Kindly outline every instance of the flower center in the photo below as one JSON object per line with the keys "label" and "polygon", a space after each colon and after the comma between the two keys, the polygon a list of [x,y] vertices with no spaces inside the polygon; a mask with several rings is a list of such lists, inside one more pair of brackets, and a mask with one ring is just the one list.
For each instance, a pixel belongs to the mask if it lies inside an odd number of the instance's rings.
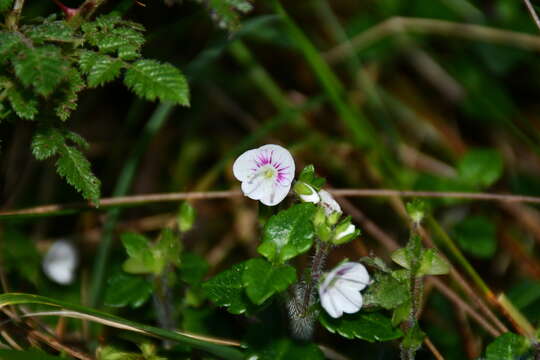
{"label": "flower center", "polygon": [[263,171],[263,177],[266,179],[271,179],[275,177],[276,171],[274,168],[270,167],[269,167]]}

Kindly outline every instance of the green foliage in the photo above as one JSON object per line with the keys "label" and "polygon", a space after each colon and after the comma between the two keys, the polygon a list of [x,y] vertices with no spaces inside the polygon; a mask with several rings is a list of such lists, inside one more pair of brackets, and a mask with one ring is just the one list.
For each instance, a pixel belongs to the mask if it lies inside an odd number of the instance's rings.
{"label": "green foliage", "polygon": [[3,264],[2,265],[7,272],[14,272],[18,273],[20,277],[34,284],[37,284],[40,272],[41,264],[41,258],[35,247],[34,243],[21,232],[14,228],[7,227],[2,235],[2,240],[0,243],[0,252],[2,255]]}
{"label": "green foliage", "polygon": [[145,278],[138,276],[134,276],[122,273],[117,273],[109,279],[105,294],[105,305],[113,307],[121,307],[130,306],[133,308],[137,308],[143,305],[150,297],[153,291],[152,284]]}
{"label": "green foliage", "polygon": [[309,250],[313,243],[314,231],[312,220],[317,207],[310,203],[303,204],[298,204],[271,217],[266,224],[263,231],[263,239],[262,243],[258,248],[258,252],[273,262],[282,263],[296,256]]}
{"label": "green foliage", "polygon": [[418,323],[419,322],[415,322],[413,326],[408,329],[402,341],[401,346],[409,351],[416,352],[421,346],[426,335],[421,329]]}
{"label": "green foliage", "polygon": [[[40,127],[49,127],[54,116],[65,122],[76,108],[79,94],[83,89],[98,87],[115,80],[120,77],[125,68],[124,83],[138,95],[149,100],[167,101],[180,105],[189,105],[189,92],[187,82],[179,70],[172,65],[151,60],[141,59],[141,49],[145,41],[143,34],[144,29],[141,25],[123,20],[117,15],[103,15],[91,22],[85,22],[80,29],[52,16],[30,25],[20,25],[17,32],[0,30],[0,118],[20,118],[26,120],[38,120]],[[92,173],[89,162],[77,148],[68,145],[64,144],[49,144],[52,150],[44,152],[31,148],[37,159],[44,159],[57,154],[57,173],[80,192],[83,197],[97,204],[100,196],[99,181]],[[11,1],[1,0],[0,10],[10,8]],[[41,136],[35,143],[55,141],[45,139]]]}
{"label": "green foliage", "polygon": [[13,0],[0,0],[0,13],[8,11],[12,6]]}
{"label": "green foliage", "polygon": [[252,10],[252,5],[249,0],[209,0],[208,5],[212,12],[212,17],[215,18],[218,24],[221,28],[225,28],[231,30],[236,30],[239,26],[239,13],[246,13]]}
{"label": "green foliage", "polygon": [[390,319],[380,313],[368,313],[360,312],[353,314],[346,314],[337,319],[332,318],[323,311],[319,318],[321,324],[329,331],[340,335],[346,338],[351,339],[357,338],[371,342],[379,341],[387,341],[399,338],[404,335],[400,329],[393,326]]}
{"label": "green foliage", "polygon": [[255,305],[260,305],[273,295],[287,289],[290,285],[296,281],[296,270],[292,267],[288,265],[273,265],[264,259],[260,258],[257,258],[246,261],[242,277],[242,281],[248,296]]}
{"label": "green foliage", "polygon": [[232,268],[220,273],[203,284],[203,288],[210,299],[218,306],[225,306],[230,313],[235,314],[241,314],[251,309],[251,302],[245,293],[243,282],[243,274],[245,267],[245,263],[235,264]]}
{"label": "green foliage", "polygon": [[155,263],[150,244],[148,239],[142,235],[135,233],[124,233],[121,238],[124,247],[129,257],[123,264],[123,270],[128,273],[135,274],[141,274],[154,273],[156,269]]}
{"label": "green foliage", "polygon": [[453,231],[455,238],[462,249],[469,254],[481,258],[491,258],[495,253],[497,248],[496,229],[495,224],[485,216],[472,216],[465,219],[454,226]]}
{"label": "green foliage", "polygon": [[181,265],[181,258],[180,256],[182,249],[181,243],[179,237],[170,229],[164,228],[161,233],[159,239],[152,250],[152,253],[155,260],[158,273],[161,273],[164,268],[169,264],[177,266],[177,267]]}
{"label": "green foliage", "polygon": [[496,338],[496,339],[486,347],[486,360],[502,360],[517,359],[524,355],[528,349],[528,341],[522,336],[512,333],[506,333]]}
{"label": "green foliage", "polygon": [[188,284],[193,285],[197,285],[201,283],[208,270],[209,266],[204,258],[194,253],[188,252],[184,252],[181,256],[180,279]]}
{"label": "green foliage", "polygon": [[97,354],[97,359],[100,360],[167,360],[166,358],[158,356],[156,353],[156,348],[154,344],[148,343],[143,343],[138,346],[141,349],[141,353],[132,353],[121,351],[111,346],[106,346],[98,349]]}
{"label": "green foliage", "polygon": [[284,338],[280,338],[266,344],[266,345],[251,351],[248,354],[247,359],[270,360],[308,359],[313,360],[323,360],[325,358],[320,349],[315,344],[294,342],[290,339]]}
{"label": "green foliage", "polygon": [[100,181],[95,177],[91,171],[90,164],[81,152],[76,147],[68,145],[66,141],[69,140],[80,147],[85,148],[89,145],[81,137],[71,132],[51,127],[45,127],[37,130],[32,141],[32,151],[35,157],[40,160],[48,159],[53,156],[58,156],[56,163],[56,168],[59,175],[65,178],[67,182],[80,192],[84,198],[91,200],[97,204],[100,196]]}
{"label": "green foliage", "polygon": [[489,149],[476,149],[468,152],[458,163],[458,171],[460,179],[466,183],[483,188],[488,187],[495,183],[501,176],[503,171],[503,161],[499,152]]}
{"label": "green foliage", "polygon": [[410,299],[409,288],[408,281],[398,280],[390,274],[384,274],[376,273],[373,279],[373,282],[364,293],[364,305],[368,305],[379,306],[385,309],[394,309]]}
{"label": "green foliage", "polygon": [[[408,270],[410,270],[418,277],[428,275],[441,275],[446,274],[450,271],[450,266],[435,249],[424,249],[417,245],[411,245],[411,241],[407,246],[407,247],[396,250],[391,255],[392,260],[396,263]],[[420,241],[416,234],[412,237],[417,239],[416,242]]]}
{"label": "green foliage", "polygon": [[124,80],[125,85],[133,91],[139,96],[151,101],[157,98],[163,101],[168,101],[185,106],[189,105],[189,99],[188,86],[185,79],[178,69],[169,64],[163,64],[153,60],[141,60],[128,67]]}
{"label": "green foliage", "polygon": [[182,203],[182,204],[177,215],[178,227],[181,232],[187,232],[192,228],[196,218],[196,212],[195,208],[186,201]]}
{"label": "green foliage", "polygon": [[0,349],[0,359],[3,360],[58,360],[63,359],[60,357],[49,355],[41,351],[35,349],[24,351],[14,350]]}
{"label": "green foliage", "polygon": [[326,182],[325,178],[318,177],[315,172],[315,168],[314,165],[310,164],[310,165],[305,166],[303,170],[301,172],[298,179],[299,181],[304,182],[310,185],[318,191],[323,187]]}

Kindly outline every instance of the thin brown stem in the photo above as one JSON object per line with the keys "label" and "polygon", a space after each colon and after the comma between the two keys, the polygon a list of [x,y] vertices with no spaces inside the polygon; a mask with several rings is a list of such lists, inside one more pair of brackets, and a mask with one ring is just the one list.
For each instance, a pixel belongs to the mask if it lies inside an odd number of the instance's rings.
{"label": "thin brown stem", "polygon": [[[344,197],[406,197],[429,198],[454,198],[474,200],[493,201],[497,201],[509,203],[540,203],[540,197],[506,194],[454,192],[417,191],[384,189],[332,189],[328,191],[335,196]],[[191,192],[169,193],[138,195],[126,196],[110,198],[104,198],[100,200],[100,208],[104,208],[124,206],[138,206],[152,203],[173,202],[184,200],[219,199],[241,196],[241,192],[237,190],[229,190],[227,191]],[[90,202],[76,202],[78,203],[57,204],[47,205],[18,210],[0,211],[0,217],[39,216],[72,213],[78,210],[92,209],[96,206]]]}
{"label": "thin brown stem", "polygon": [[540,19],[534,8],[530,2],[529,0],[524,0],[524,2],[527,8],[537,27],[540,29]]}
{"label": "thin brown stem", "polygon": [[444,360],[444,358],[443,356],[438,350],[428,337],[427,336],[424,338],[424,342],[428,348],[432,353],[434,356],[436,360]]}
{"label": "thin brown stem", "polygon": [[351,55],[352,51],[359,51],[368,47],[374,43],[392,35],[408,32],[427,34],[435,34],[456,37],[465,39],[505,45],[523,48],[529,50],[540,51],[540,37],[520,32],[503,30],[481,25],[461,23],[435,19],[397,17],[393,17],[374,26],[352,38],[349,43],[345,43],[334,48],[327,52],[324,56],[327,61],[331,63],[336,63]]}
{"label": "thin brown stem", "polygon": [[13,7],[12,11],[10,12],[6,18],[6,25],[8,29],[12,31],[16,31],[18,27],[18,23],[21,15],[25,0],[16,0]]}

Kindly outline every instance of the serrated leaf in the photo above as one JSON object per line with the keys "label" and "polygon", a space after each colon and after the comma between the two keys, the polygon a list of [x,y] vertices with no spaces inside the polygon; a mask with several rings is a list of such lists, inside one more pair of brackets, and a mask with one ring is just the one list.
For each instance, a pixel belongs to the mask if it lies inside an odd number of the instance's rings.
{"label": "serrated leaf", "polygon": [[471,216],[455,225],[453,229],[453,233],[460,247],[469,254],[481,258],[491,258],[495,253],[497,249],[496,228],[494,223],[489,218],[482,216]]}
{"label": "serrated leaf", "polygon": [[62,56],[58,47],[47,45],[40,47],[27,47],[20,51],[16,57],[12,60],[17,78],[26,86],[33,86],[38,94],[45,96],[50,95],[54,90],[65,78],[69,67],[67,62]]}
{"label": "serrated leaf", "polygon": [[58,21],[48,22],[42,24],[36,25],[31,25],[23,28],[23,32],[36,44],[41,44],[47,41],[68,42],[79,41],[74,35],[74,29],[68,25],[63,19]]}
{"label": "serrated leaf", "polygon": [[98,204],[100,196],[100,181],[93,174],[91,170],[91,165],[81,152],[73,147],[65,146],[58,152],[60,156],[57,161],[56,164],[58,174],[62,177],[79,192],[81,193],[84,198],[92,201],[96,204]]}
{"label": "serrated leaf", "polygon": [[242,277],[242,281],[248,296],[255,305],[260,305],[273,295],[285,290],[296,281],[296,270],[292,267],[288,265],[274,265],[262,258],[257,258],[246,261]]}
{"label": "serrated leaf", "polygon": [[105,306],[120,307],[130,306],[133,308],[137,308],[143,305],[151,297],[153,290],[152,285],[148,280],[141,276],[135,276],[119,273],[118,273],[109,278],[105,294]]}
{"label": "serrated leaf", "polygon": [[367,305],[379,306],[389,310],[394,309],[410,299],[408,282],[399,281],[389,274],[377,274],[374,278],[373,282],[364,293],[364,304]]}
{"label": "serrated leaf", "polygon": [[131,65],[127,70],[124,79],[124,84],[137,95],[151,101],[158,99],[161,101],[169,101],[181,105],[189,106],[189,92],[187,83],[184,77],[178,69],[169,64],[163,64],[153,60],[140,60]]}
{"label": "serrated leaf", "polygon": [[235,265],[231,268],[220,273],[204,283],[203,284],[203,288],[209,299],[219,306],[225,306],[230,313],[235,314],[242,314],[249,310],[252,306],[248,297],[246,296],[242,280],[244,271],[245,263],[241,263]]}
{"label": "serrated leaf", "polygon": [[209,266],[206,260],[202,257],[194,253],[188,252],[182,254],[181,259],[180,272],[180,276],[181,280],[191,285],[196,285],[200,283],[206,274],[208,270]]}
{"label": "serrated leaf", "polygon": [[526,339],[522,336],[512,333],[506,333],[496,338],[496,339],[486,347],[486,360],[501,360],[518,359],[526,352],[528,347],[528,343]]}
{"label": "serrated leaf", "polygon": [[332,333],[336,333],[346,338],[350,339],[357,338],[371,342],[380,341],[387,341],[399,338],[404,335],[400,329],[393,326],[391,320],[385,316],[379,313],[364,313],[360,312],[353,314],[347,314],[337,319],[332,318],[323,311],[319,319],[321,323],[326,329]]}
{"label": "serrated leaf", "polygon": [[71,131],[65,131],[63,135],[64,135],[66,139],[68,139],[77,145],[82,149],[86,150],[90,147],[88,143],[83,137],[76,133]]}
{"label": "serrated leaf", "polygon": [[102,55],[98,53],[89,51],[85,51],[81,53],[79,61],[82,72],[87,75],[88,81],[88,86],[95,87],[102,85],[115,79],[120,75],[120,70],[122,69],[123,63],[118,60],[106,55]]}
{"label": "serrated leaf", "polygon": [[458,163],[458,173],[461,180],[466,183],[482,187],[483,188],[488,187],[495,183],[501,176],[503,172],[503,163],[502,156],[496,150],[488,149],[478,149],[469,151]]}
{"label": "serrated leaf", "polygon": [[298,204],[271,217],[266,224],[263,233],[263,239],[262,243],[258,248],[258,252],[272,262],[277,262],[282,263],[296,256],[309,250],[312,245],[314,236],[314,229],[312,219],[316,210],[316,206],[310,203]]}
{"label": "serrated leaf", "polygon": [[51,157],[57,154],[64,145],[65,147],[65,141],[61,131],[57,129],[53,128],[41,128],[36,131],[33,138],[31,146],[34,157],[39,160],[43,160]]}
{"label": "serrated leaf", "polygon": [[136,274],[146,274],[153,273],[155,269],[155,262],[151,246],[149,240],[143,235],[135,233],[124,233],[121,237],[122,243],[129,257],[130,258],[123,263],[123,270],[129,273]]}
{"label": "serrated leaf", "polygon": [[10,87],[7,91],[6,95],[14,112],[21,118],[29,120],[33,120],[38,113],[38,101],[32,96],[26,92],[21,89],[17,89],[14,87]]}
{"label": "serrated leaf", "polygon": [[130,28],[120,27],[112,30],[96,44],[103,53],[117,53],[119,58],[126,60],[132,60],[140,57],[140,49],[145,40],[143,35],[139,32]]}
{"label": "serrated leaf", "polygon": [[64,82],[60,87],[59,92],[59,104],[56,106],[55,111],[56,113],[62,121],[65,121],[77,107],[78,93],[84,89],[85,85],[81,75],[75,68],[71,68],[69,72],[68,81]]}
{"label": "serrated leaf", "polygon": [[20,35],[16,33],[5,31],[0,31],[0,64],[7,62],[11,57],[15,55],[16,52],[24,46],[22,39]]}

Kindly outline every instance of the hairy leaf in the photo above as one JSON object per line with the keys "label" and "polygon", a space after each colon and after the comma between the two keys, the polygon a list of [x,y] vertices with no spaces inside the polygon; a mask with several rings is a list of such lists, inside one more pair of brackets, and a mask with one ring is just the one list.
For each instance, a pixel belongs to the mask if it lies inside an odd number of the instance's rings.
{"label": "hairy leaf", "polygon": [[399,338],[403,335],[402,331],[398,328],[393,327],[390,319],[379,313],[364,313],[360,312],[353,314],[346,314],[337,319],[332,318],[323,311],[319,319],[322,325],[329,331],[340,335],[346,338],[351,339],[356,338],[365,340],[370,342],[391,340]]}
{"label": "hairy leaf", "polygon": [[68,81],[61,86],[59,90],[59,103],[54,110],[61,120],[65,121],[77,107],[78,93],[84,89],[84,81],[81,75],[75,68],[71,68],[68,77]]}
{"label": "hairy leaf", "polygon": [[283,262],[309,250],[313,242],[314,230],[312,219],[317,207],[310,203],[302,203],[294,206],[271,217],[268,221],[263,232],[263,242],[258,248],[258,252],[273,262]]}
{"label": "hairy leaf", "polygon": [[68,63],[62,56],[58,47],[48,45],[40,47],[27,47],[20,51],[17,57],[12,58],[16,74],[20,81],[26,86],[33,86],[38,94],[45,96],[50,95],[66,76],[68,68]]}
{"label": "hairy leaf", "polygon": [[58,153],[63,146],[65,146],[65,141],[62,133],[60,130],[53,128],[39,128],[33,137],[31,146],[34,157],[39,160],[43,160],[49,158]]}
{"label": "hairy leaf", "polygon": [[124,78],[124,84],[139,96],[151,101],[158,99],[161,101],[169,101],[181,105],[189,106],[189,92],[187,83],[184,77],[178,69],[169,64],[162,64],[153,60],[141,60],[136,62],[128,68]]}
{"label": "hairy leaf", "polygon": [[273,295],[285,290],[296,281],[296,270],[292,267],[288,265],[274,265],[262,258],[251,259],[246,262],[242,277],[243,286],[245,286],[247,295],[254,304],[260,305]]}
{"label": "hairy leaf", "polygon": [[88,85],[91,87],[96,87],[104,84],[104,83],[112,81],[120,75],[120,71],[123,65],[122,62],[109,56],[90,51],[85,51],[81,53],[79,61],[82,72],[88,76]]}
{"label": "hairy leaf", "polygon": [[242,314],[249,310],[252,306],[249,299],[245,293],[242,279],[245,266],[245,263],[235,264],[232,268],[220,273],[203,284],[203,288],[210,299],[219,306],[225,306],[230,313],[237,314]]}
{"label": "hairy leaf", "polygon": [[100,181],[93,174],[91,170],[91,166],[89,162],[80,151],[73,147],[69,146],[63,146],[59,152],[60,156],[56,163],[57,171],[60,176],[65,178],[67,182],[83,195],[84,198],[92,201],[97,204],[99,202],[100,194]]}
{"label": "hairy leaf", "polygon": [[73,28],[67,25],[67,23],[63,20],[58,20],[60,21],[47,22],[37,25],[26,26],[23,30],[28,37],[36,44],[41,44],[47,41],[60,42],[75,42],[80,41],[75,37]]}

